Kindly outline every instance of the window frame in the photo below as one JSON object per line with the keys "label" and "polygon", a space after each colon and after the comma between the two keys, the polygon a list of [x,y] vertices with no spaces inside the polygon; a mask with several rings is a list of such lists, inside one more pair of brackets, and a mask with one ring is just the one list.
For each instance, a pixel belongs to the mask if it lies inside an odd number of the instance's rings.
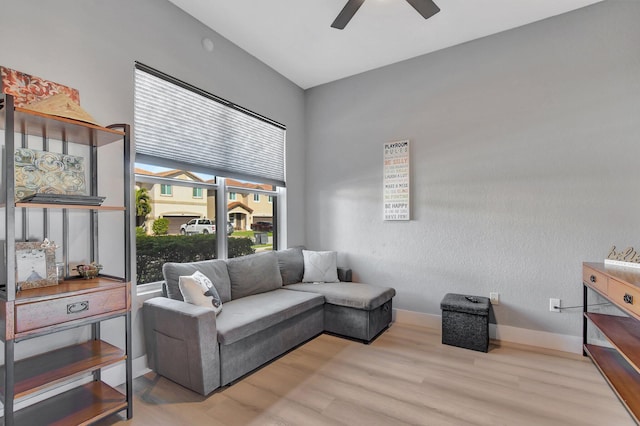
{"label": "window frame", "polygon": [[[172,197],[173,195],[173,185],[169,184],[160,184],[160,194],[161,196]],[[165,191],[165,189],[168,189],[168,192]]]}

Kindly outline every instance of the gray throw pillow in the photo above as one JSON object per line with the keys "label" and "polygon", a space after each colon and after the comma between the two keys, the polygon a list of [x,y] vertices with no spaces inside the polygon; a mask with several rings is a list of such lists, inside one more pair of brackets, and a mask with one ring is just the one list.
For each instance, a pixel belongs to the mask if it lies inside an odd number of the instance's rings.
{"label": "gray throw pillow", "polygon": [[214,285],[219,295],[222,302],[225,303],[231,300],[231,289],[229,276],[226,261],[217,259],[187,263],[178,263],[168,262],[163,265],[163,273],[167,286],[167,294],[169,298],[179,300],[184,300],[179,288],[179,277],[191,275],[198,270],[205,275]]}
{"label": "gray throw pillow", "polygon": [[301,282],[304,274],[304,258],[302,253],[303,247],[295,247],[284,250],[275,251],[277,257],[281,275],[282,277],[283,285],[287,285]]}
{"label": "gray throw pillow", "polygon": [[232,300],[251,295],[265,292],[280,288],[282,287],[282,279],[276,254],[273,252],[264,252],[230,259],[227,262],[227,267],[231,284],[231,296]]}

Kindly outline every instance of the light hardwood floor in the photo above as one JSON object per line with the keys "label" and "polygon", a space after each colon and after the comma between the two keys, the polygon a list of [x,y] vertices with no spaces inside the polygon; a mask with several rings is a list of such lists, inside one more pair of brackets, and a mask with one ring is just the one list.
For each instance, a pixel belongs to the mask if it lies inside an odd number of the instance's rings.
{"label": "light hardwood floor", "polygon": [[521,346],[491,346],[488,354],[442,345],[439,331],[412,325],[394,324],[370,346],[323,334],[235,383],[205,398],[152,373],[135,380],[134,419],[125,422],[116,415],[102,421],[99,425],[353,425],[563,425],[632,426],[634,422],[591,362],[581,356]]}

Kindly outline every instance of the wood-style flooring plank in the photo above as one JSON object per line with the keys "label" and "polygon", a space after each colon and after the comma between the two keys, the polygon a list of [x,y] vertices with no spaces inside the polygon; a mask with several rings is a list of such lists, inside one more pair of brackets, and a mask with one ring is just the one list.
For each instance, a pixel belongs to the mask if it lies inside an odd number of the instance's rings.
{"label": "wood-style flooring plank", "polygon": [[634,422],[590,360],[582,356],[524,346],[491,344],[489,354],[443,345],[439,331],[414,325],[396,323],[369,346],[330,335],[321,335],[229,386],[203,397],[152,373],[134,380],[134,418],[126,422],[120,414],[101,421],[98,425],[174,425],[179,424],[217,426],[264,425],[394,425],[481,426],[599,425],[632,426]]}

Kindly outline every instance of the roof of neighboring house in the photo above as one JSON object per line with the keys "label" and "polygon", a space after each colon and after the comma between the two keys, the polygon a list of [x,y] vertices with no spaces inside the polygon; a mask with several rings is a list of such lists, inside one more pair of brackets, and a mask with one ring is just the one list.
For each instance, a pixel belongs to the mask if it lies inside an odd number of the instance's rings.
{"label": "roof of neighboring house", "polygon": [[138,168],[135,168],[134,173],[137,174],[149,176],[163,177],[170,178],[174,178],[181,175],[185,175],[191,180],[199,182],[204,182],[204,180],[195,174],[191,172],[177,169],[170,170],[162,172],[153,172]]}
{"label": "roof of neighboring house", "polygon": [[135,168],[134,171],[135,174],[148,175],[152,176],[156,174],[155,173],[139,168]]}
{"label": "roof of neighboring house", "polygon": [[243,209],[249,213],[253,213],[254,210],[245,204],[237,201],[228,204],[228,210],[229,212],[234,209],[239,207]]}
{"label": "roof of neighboring house", "polygon": [[[248,182],[243,182],[228,178],[227,178],[226,182],[228,186],[238,187],[250,189],[256,189],[272,191],[274,186],[266,184],[260,184]],[[212,180],[207,180],[207,183],[215,183],[215,179],[210,179]]]}
{"label": "roof of neighboring house", "polygon": [[[185,175],[193,181],[211,183],[216,183],[215,179],[204,180],[195,174],[191,172],[183,170],[175,169],[162,172],[153,172],[138,168],[134,169],[135,174],[151,176],[172,178],[181,175]],[[250,189],[266,190],[269,191],[274,190],[272,185],[247,182],[243,182],[233,179],[227,179],[227,185],[229,186]]]}

